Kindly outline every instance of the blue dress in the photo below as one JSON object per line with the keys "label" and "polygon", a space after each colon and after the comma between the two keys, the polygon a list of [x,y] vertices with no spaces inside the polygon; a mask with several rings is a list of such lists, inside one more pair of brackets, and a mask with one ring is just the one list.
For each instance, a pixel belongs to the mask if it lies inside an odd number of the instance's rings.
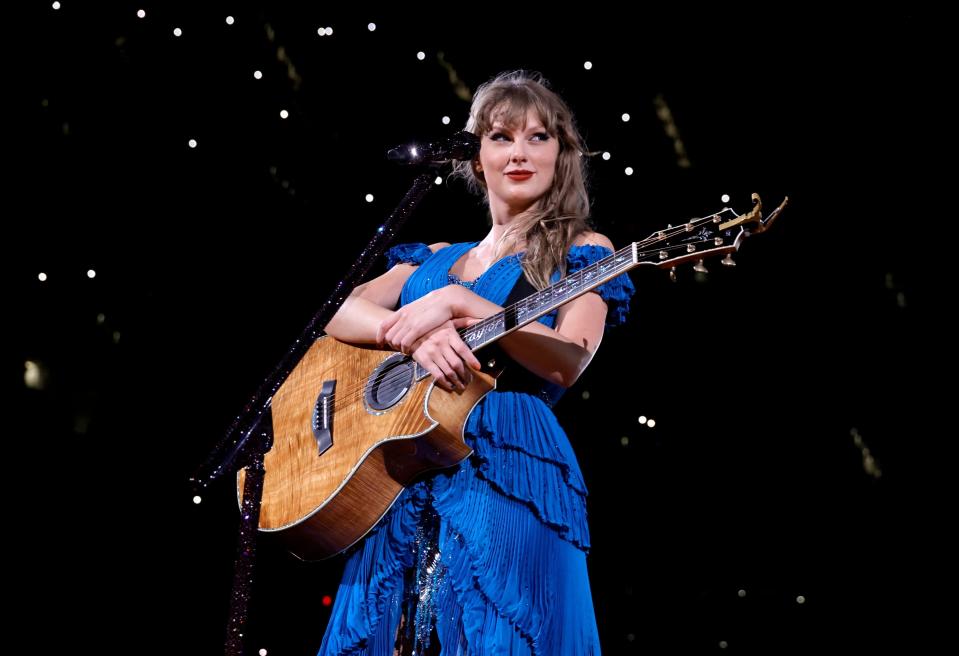
{"label": "blue dress", "polygon": [[[413,646],[416,654],[440,653],[453,656],[498,654],[597,655],[600,649],[586,565],[589,537],[586,518],[586,487],[569,440],[550,409],[564,389],[543,380],[540,391],[491,391],[473,410],[466,422],[466,440],[474,453],[464,462],[407,487],[377,526],[350,551],[319,656],[350,654],[391,656],[399,640]],[[432,253],[425,244],[404,244],[389,250],[390,267],[398,261],[419,265],[403,286],[401,306],[447,284],[464,284],[491,302],[503,305],[522,272],[518,255],[510,255],[496,262],[475,281],[461,281],[448,271],[475,243],[454,244]],[[625,273],[595,289],[608,304],[607,326],[624,322],[634,287]],[[568,274],[611,254],[605,246],[572,246],[567,263]],[[554,312],[538,320],[552,328],[556,317]]]}

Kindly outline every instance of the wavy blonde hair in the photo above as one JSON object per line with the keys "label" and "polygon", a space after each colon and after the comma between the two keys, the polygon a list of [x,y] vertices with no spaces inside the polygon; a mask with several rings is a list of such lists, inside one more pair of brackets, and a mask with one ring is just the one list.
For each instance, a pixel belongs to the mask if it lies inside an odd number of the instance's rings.
{"label": "wavy blonde hair", "polygon": [[[548,88],[548,83],[540,74],[520,70],[500,74],[480,86],[474,95],[466,130],[481,137],[491,132],[494,121],[499,121],[512,128],[523,127],[530,108],[536,112],[547,132],[560,143],[553,184],[535,205],[517,219],[507,232],[511,239],[502,241],[495,254],[497,260],[508,251],[507,246],[521,240],[525,241],[527,251],[521,261],[526,278],[538,289],[548,287],[553,270],[559,270],[562,277],[566,275],[566,256],[570,246],[577,235],[591,228],[589,221],[590,204],[586,188],[585,148],[571,112],[564,100]],[[472,161],[458,161],[454,167],[453,176],[464,179],[472,191],[488,198],[484,175],[475,168],[479,157]]]}

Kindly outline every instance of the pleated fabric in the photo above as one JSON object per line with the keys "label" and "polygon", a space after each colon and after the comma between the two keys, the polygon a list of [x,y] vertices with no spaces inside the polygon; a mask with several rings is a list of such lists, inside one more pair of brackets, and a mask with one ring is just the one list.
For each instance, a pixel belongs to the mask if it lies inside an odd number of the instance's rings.
{"label": "pleated fabric", "polygon": [[[597,655],[600,648],[586,565],[589,537],[586,516],[586,487],[569,440],[549,407],[562,394],[562,388],[543,381],[541,391],[491,391],[474,409],[466,422],[466,440],[474,453],[462,463],[407,487],[377,526],[350,551],[319,656],[354,654],[386,656],[396,653],[459,655]],[[446,284],[464,284],[478,294],[502,306],[522,272],[519,253],[497,261],[475,281],[461,281],[448,271],[475,243],[454,244],[432,253],[425,244],[402,244],[388,251],[389,265],[401,262],[419,265],[403,287],[400,304],[407,304]],[[621,324],[626,318],[634,288],[628,276],[622,275],[595,289],[608,304],[607,326]],[[566,263],[570,274],[612,253],[601,245],[572,246]],[[552,328],[556,313],[538,319]]]}

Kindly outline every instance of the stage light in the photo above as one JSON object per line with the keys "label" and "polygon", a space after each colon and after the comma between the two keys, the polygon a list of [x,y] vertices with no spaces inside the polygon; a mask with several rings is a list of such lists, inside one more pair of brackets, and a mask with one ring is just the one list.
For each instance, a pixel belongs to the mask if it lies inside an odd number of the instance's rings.
{"label": "stage light", "polygon": [[287,119],[289,115],[288,111],[284,109],[280,111],[280,115],[281,119]]}
{"label": "stage light", "polygon": [[141,19],[145,18],[146,14],[145,10],[141,9],[140,8],[137,12],[137,17]]}
{"label": "stage light", "polygon": [[233,16],[226,16],[225,21],[227,25],[233,25],[235,21]]}
{"label": "stage light", "polygon": [[591,70],[593,65],[591,61],[585,61],[583,65],[585,70]]}
{"label": "stage light", "polygon": [[434,181],[435,184],[437,185],[441,185],[443,181],[443,179],[441,176],[437,176]]}
{"label": "stage light", "polygon": [[372,23],[369,23],[367,27],[370,32],[372,32],[376,30],[376,24],[371,22]]}
{"label": "stage light", "polygon": [[804,604],[806,600],[804,596],[800,595],[796,597],[796,600],[797,604]]}
{"label": "stage light", "polygon": [[188,142],[188,146],[192,149],[197,147],[197,140],[195,139],[190,139]]}
{"label": "stage light", "polygon": [[416,57],[417,55],[417,59],[421,61],[425,60],[425,53],[422,51],[418,51]]}
{"label": "stage light", "polygon": [[375,197],[371,194],[366,194],[365,199],[368,203],[369,203],[373,202],[374,198]]}
{"label": "stage light", "polygon": [[195,505],[199,505],[200,504],[202,500],[201,496],[197,495],[195,496],[194,496],[192,500]]}
{"label": "stage light", "polygon": [[630,115],[627,113],[623,113],[621,118],[623,122],[628,122],[630,119]]}
{"label": "stage light", "polygon": [[253,77],[258,80],[262,79],[263,75],[261,71],[259,70],[255,70],[253,74]]}
{"label": "stage light", "polygon": [[746,591],[743,589],[739,589],[737,593],[738,597],[740,598],[744,598],[746,595]]}
{"label": "stage light", "polygon": [[624,171],[625,175],[630,176],[634,173],[632,172],[634,172],[632,167],[626,167]]}
{"label": "stage light", "polygon": [[657,422],[653,419],[649,419],[646,425],[650,428],[651,428],[655,427],[656,423]]}
{"label": "stage light", "polygon": [[48,277],[46,273],[41,271],[38,275],[38,277],[39,281],[43,282],[47,281]]}
{"label": "stage light", "polygon": [[91,269],[89,269],[86,274],[89,279],[91,279],[95,278],[96,274],[95,270]]}
{"label": "stage light", "polygon": [[610,160],[611,156],[611,154],[607,151],[602,153],[602,159],[606,161]]}
{"label": "stage light", "polygon": [[446,125],[450,124],[451,120],[450,117],[446,116],[443,116],[441,120],[444,125]]}
{"label": "stage light", "polygon": [[641,416],[637,419],[640,424],[644,424],[647,422],[647,418],[645,416]]}
{"label": "stage light", "polygon": [[56,1],[52,3],[52,8],[55,10],[59,10],[61,7],[61,3],[57,1]]}
{"label": "stage light", "polygon": [[627,436],[623,436],[620,441],[622,446],[624,447],[628,446],[629,442],[629,437]]}
{"label": "stage light", "polygon": [[721,197],[721,202],[726,203],[728,203],[730,199],[730,196],[727,194],[723,194]]}
{"label": "stage light", "polygon": [[175,37],[179,37],[183,34],[181,28],[177,27],[173,29],[173,33]]}

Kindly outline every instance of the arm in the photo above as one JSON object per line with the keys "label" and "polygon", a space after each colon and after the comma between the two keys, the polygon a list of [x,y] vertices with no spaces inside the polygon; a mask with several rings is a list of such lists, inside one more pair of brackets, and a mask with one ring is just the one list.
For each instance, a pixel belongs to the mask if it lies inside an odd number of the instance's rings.
{"label": "arm", "polygon": [[[608,306],[599,293],[589,292],[562,306],[558,311],[555,328],[551,329],[537,321],[527,325],[500,340],[500,344],[509,356],[540,377],[564,387],[572,386],[588,365],[600,344],[604,332]],[[453,301],[454,315],[484,318],[500,312],[502,308],[463,288],[449,288],[449,293],[455,295]],[[598,233],[584,233],[574,241],[574,245],[595,244],[616,251],[609,239]]]}
{"label": "arm", "polygon": [[[377,329],[382,322],[393,314],[393,309],[398,305],[403,285],[417,267],[410,264],[397,264],[384,274],[358,286],[354,289],[325,328],[326,333],[342,341],[354,343],[377,343]],[[428,246],[434,252],[448,244],[441,242]]]}

